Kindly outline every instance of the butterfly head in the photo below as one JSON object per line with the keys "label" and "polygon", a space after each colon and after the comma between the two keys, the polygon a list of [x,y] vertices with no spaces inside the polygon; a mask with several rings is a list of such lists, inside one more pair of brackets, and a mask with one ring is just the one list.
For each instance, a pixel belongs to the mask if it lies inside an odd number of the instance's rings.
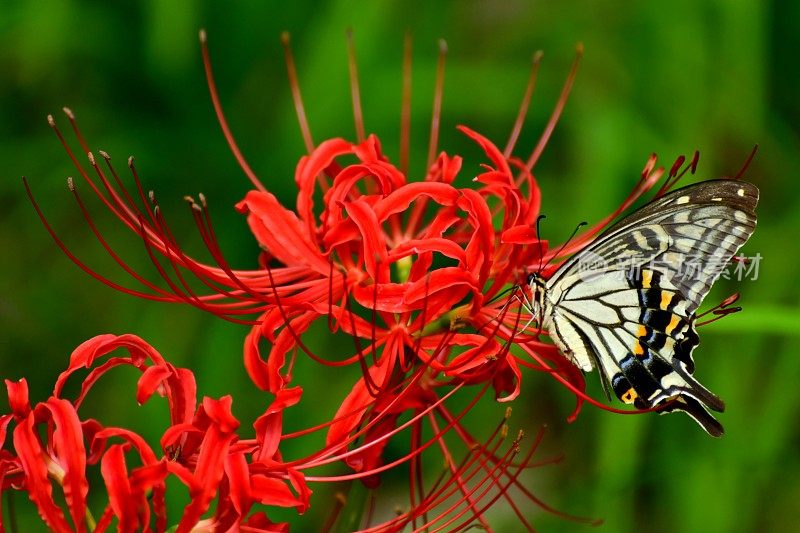
{"label": "butterfly head", "polygon": [[540,319],[540,314],[544,306],[544,298],[546,286],[546,283],[539,272],[530,272],[526,279],[526,283],[530,292],[530,299],[529,301],[531,314],[537,319]]}

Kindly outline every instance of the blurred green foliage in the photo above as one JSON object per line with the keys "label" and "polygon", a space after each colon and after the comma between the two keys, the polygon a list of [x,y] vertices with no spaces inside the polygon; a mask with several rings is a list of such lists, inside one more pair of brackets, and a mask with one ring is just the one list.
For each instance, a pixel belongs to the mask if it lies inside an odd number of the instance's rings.
{"label": "blurred green foliage", "polygon": [[[746,176],[762,189],[759,228],[745,250],[763,255],[758,281],[720,282],[708,302],[740,290],[745,311],[702,330],[703,345],[696,355],[699,378],[727,401],[724,438],[713,441],[684,416],[618,416],[587,406],[574,424],[564,422],[574,399],[546,376],[528,372],[510,424],[534,434],[542,423],[550,425],[539,456],[565,453],[564,463],[531,472],[529,484],[540,498],[567,512],[605,519],[604,531],[782,531],[795,529],[799,491],[800,325],[798,266],[800,109],[797,58],[800,4],[771,0],[640,2],[415,1],[237,2],[66,2],[4,2],[0,33],[0,377],[29,379],[32,401],[45,399],[74,346],[95,334],[131,332],[144,337],[174,363],[195,370],[201,395],[235,395],[234,411],[247,426],[269,401],[250,384],[241,365],[243,329],[187,307],[142,301],[112,291],[76,269],[47,236],[25,196],[20,177],[26,175],[48,218],[78,257],[117,280],[126,280],[90,234],[63,180],[74,171],[44,119],[49,112],[66,128],[61,105],[73,108],[92,148],[109,151],[120,169],[132,153],[148,188],[154,189],[178,239],[201,256],[202,247],[181,196],[203,191],[210,200],[219,238],[230,263],[244,269],[256,266],[257,248],[242,219],[231,207],[249,188],[226,146],[208,100],[196,30],[206,27],[223,106],[245,156],[270,190],[289,206],[294,204],[293,167],[304,152],[288,88],[278,35],[289,29],[315,141],[334,136],[353,138],[344,29],[354,28],[367,130],[379,134],[389,157],[397,158],[403,33],[414,37],[412,173],[419,175],[425,160],[438,37],[449,44],[440,147],[465,155],[467,175],[484,160],[453,126],[467,124],[502,145],[510,131],[535,49],[546,51],[532,108],[517,150],[522,157],[533,146],[553,106],[578,40],[587,50],[571,100],[536,173],[544,193],[545,236],[558,242],[581,220],[596,221],[622,201],[652,151],[668,166],[677,154],[701,150],[700,178],[736,173],[755,142],[761,147]],[[120,371],[105,382],[88,408],[105,423],[126,423],[155,439],[159,429],[149,417],[164,419],[163,405],[135,406],[133,376]],[[142,245],[96,203],[91,215],[132,266],[155,277]],[[308,397],[318,399],[319,412],[292,413],[292,427],[329,417],[324,385],[344,393],[350,384],[306,378]],[[579,526],[530,507],[528,516],[545,531],[574,531]],[[514,515],[499,504],[493,514],[500,531],[514,531]],[[319,523],[329,504],[321,490],[306,523]],[[18,500],[23,531],[36,530],[32,508]],[[596,375],[588,375],[592,395],[602,397]],[[489,406],[481,413],[501,413],[502,406]]]}

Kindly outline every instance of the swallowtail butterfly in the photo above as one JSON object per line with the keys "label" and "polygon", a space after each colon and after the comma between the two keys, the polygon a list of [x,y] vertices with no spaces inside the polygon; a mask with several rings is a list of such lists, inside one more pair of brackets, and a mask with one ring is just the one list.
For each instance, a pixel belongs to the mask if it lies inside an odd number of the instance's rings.
{"label": "swallowtail butterfly", "polygon": [[545,281],[538,272],[527,276],[532,298],[525,304],[534,319],[546,330],[564,356],[585,372],[598,367],[607,396],[611,389],[621,401],[641,409],[663,406],[662,413],[681,409],[693,418],[712,436],[721,436],[724,428],[707,410],[723,412],[724,403],[695,379],[692,352],[699,342],[695,327],[697,309],[727,263],[752,234],[756,225],[756,208],[759,192],[754,185],[739,180],[721,179],[707,181],[681,188],[654,200],[617,223],[562,265]]}

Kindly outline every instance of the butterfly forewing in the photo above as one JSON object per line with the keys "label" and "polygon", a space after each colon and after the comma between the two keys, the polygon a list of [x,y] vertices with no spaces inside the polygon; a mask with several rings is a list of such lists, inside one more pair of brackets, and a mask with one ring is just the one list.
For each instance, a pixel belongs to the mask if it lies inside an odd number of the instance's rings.
{"label": "butterfly forewing", "polygon": [[749,183],[732,180],[711,180],[679,189],[654,201],[620,221],[560,267],[545,285],[544,325],[564,354],[586,372],[599,365],[605,387],[623,401],[646,409],[672,400],[663,410],[684,410],[711,435],[722,435],[722,426],[705,408],[722,411],[725,404],[693,378],[694,364],[691,353],[699,342],[695,329],[695,312],[726,265],[755,229],[758,189]]}

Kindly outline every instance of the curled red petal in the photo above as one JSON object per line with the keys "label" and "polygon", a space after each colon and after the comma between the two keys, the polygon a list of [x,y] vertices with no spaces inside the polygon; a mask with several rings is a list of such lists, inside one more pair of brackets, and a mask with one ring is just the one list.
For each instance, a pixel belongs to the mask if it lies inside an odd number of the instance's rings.
{"label": "curled red petal", "polygon": [[[515,244],[532,244],[540,242],[534,226],[526,225],[519,225],[508,228],[501,233],[500,239],[502,243]],[[547,241],[542,241],[545,252],[547,248],[546,245]]]}
{"label": "curled red petal", "polygon": [[[339,407],[333,419],[334,421],[329,428],[326,438],[326,446],[331,446],[344,442],[348,436],[360,423],[370,406],[374,404],[375,400],[363,376],[354,385]],[[384,383],[388,365],[385,359],[378,366],[371,366],[368,370],[370,378],[373,383]]]}
{"label": "curled red petal", "polygon": [[[476,277],[481,288],[487,279],[491,269],[491,261],[494,251],[494,231],[491,213],[485,201],[478,192],[470,189],[464,189],[458,204],[460,208],[467,212],[469,223],[473,226],[474,231],[466,247],[467,264],[470,271],[478,273]],[[473,305],[480,306],[483,297],[476,297]]]}
{"label": "curled red petal", "polygon": [[521,389],[521,382],[522,378],[520,369],[514,357],[506,357],[503,361],[501,370],[495,373],[493,380],[493,386],[495,390],[495,396],[498,402],[507,402],[512,401],[519,396]]}
{"label": "curled red petal", "polygon": [[229,394],[217,400],[212,399],[207,397],[203,399],[202,405],[205,412],[222,433],[229,434],[235,432],[239,425],[238,421],[233,415],[231,410],[232,398]]}
{"label": "curled red petal", "polygon": [[493,163],[496,169],[507,177],[509,185],[513,183],[513,176],[507,160],[499,149],[490,141],[485,137],[471,129],[460,124],[457,129],[466,135],[478,144]]}
{"label": "curled red petal", "polygon": [[300,512],[306,508],[306,503],[291,491],[284,481],[266,476],[261,474],[256,474],[251,477],[251,484],[253,497],[262,504],[283,507],[295,507]]}
{"label": "curled red petal", "polygon": [[[0,416],[0,451],[5,445],[5,441],[7,434],[8,427],[14,416],[7,414]],[[0,488],[3,486],[0,482]]]}
{"label": "curled red petal", "polygon": [[250,483],[249,470],[246,458],[244,452],[232,452],[226,457],[224,467],[229,487],[229,493],[232,505],[239,517],[246,517],[253,503],[253,497]]}
{"label": "curled red petal", "polygon": [[263,414],[254,422],[254,426],[257,440],[261,446],[255,457],[258,461],[270,460],[274,457],[278,449],[282,433],[283,410],[298,403],[302,395],[302,390],[299,386],[280,390],[276,394],[276,398]]}
{"label": "curled red petal", "polygon": [[158,365],[160,366],[150,366],[143,372],[138,381],[137,386],[137,392],[136,399],[139,404],[143,404],[163,383],[168,377],[172,375],[172,369],[166,366]]}
{"label": "curled red petal", "polygon": [[118,521],[118,530],[123,533],[136,531],[139,526],[137,504],[132,493],[124,453],[124,446],[117,444],[110,447],[105,453],[101,462],[101,473],[106,486],[110,505]]}
{"label": "curled red petal", "polygon": [[314,205],[313,201],[314,191],[317,176],[323,173],[325,169],[331,165],[336,157],[352,152],[354,146],[340,137],[324,141],[310,154],[301,158],[297,166],[295,174],[295,181],[298,187],[297,206],[297,211],[306,228],[307,233],[311,235],[316,234],[313,209]]}
{"label": "curled red petal", "polygon": [[73,373],[82,368],[91,368],[94,364],[96,359],[105,355],[119,348],[125,348],[129,353],[126,363],[140,368],[148,359],[155,364],[165,364],[164,359],[156,350],[142,339],[134,335],[127,334],[118,336],[109,334],[97,336],[86,341],[76,348],[71,355],[69,367],[59,375],[54,390],[54,396],[59,397],[66,381]]}
{"label": "curled red petal", "polygon": [[281,330],[276,339],[270,352],[268,359],[268,364],[272,386],[270,392],[276,392],[284,387],[287,379],[281,373],[284,369],[286,362],[286,354],[297,347],[297,340],[296,336],[302,335],[319,316],[317,313],[308,312],[308,313],[290,321],[289,325]]}
{"label": "curled red petal", "polygon": [[425,177],[425,181],[434,182],[452,183],[460,170],[462,162],[462,158],[458,156],[451,157],[442,151],[429,169]]}
{"label": "curled red petal", "polygon": [[181,444],[181,441],[190,435],[202,437],[203,432],[192,423],[186,422],[188,423],[175,424],[171,426],[165,431],[161,437],[160,442],[161,447],[164,449]]}
{"label": "curled red petal", "polygon": [[456,376],[467,373],[477,368],[485,366],[493,361],[497,354],[502,350],[502,346],[496,340],[487,338],[479,335],[467,334],[450,335],[447,342],[452,345],[473,346],[454,358],[449,362],[445,371],[448,375],[452,375]]}
{"label": "curled red petal", "polygon": [[247,218],[248,224],[259,243],[267,249],[271,255],[287,266],[305,266],[322,275],[327,275],[329,271],[329,264],[327,260],[313,241],[313,234],[309,235],[308,230],[292,211],[288,210],[280,204],[275,196],[270,193],[258,191],[249,191],[243,200],[237,204],[237,208],[240,212],[248,214]]}
{"label": "curled red petal", "polygon": [[143,437],[132,431],[122,428],[109,427],[101,430],[96,433],[92,441],[92,448],[99,447],[100,449],[104,448],[108,439],[115,437],[121,438],[124,442],[132,447],[137,453],[141,462],[146,465],[158,462],[156,455]]}
{"label": "curled red petal", "polygon": [[459,190],[446,183],[426,182],[412,182],[398,188],[376,202],[374,206],[376,217],[382,222],[392,215],[407,210],[411,203],[421,197],[426,197],[443,206],[454,206],[460,197]]}
{"label": "curled red petal", "polygon": [[362,254],[366,269],[371,278],[377,282],[382,283],[388,281],[390,273],[385,240],[379,221],[371,207],[364,200],[357,200],[352,202],[346,202],[344,206],[348,214],[358,227],[363,248]]}
{"label": "curled red petal", "polygon": [[52,495],[52,486],[48,476],[48,463],[50,459],[46,456],[40,444],[34,425],[34,419],[32,413],[16,424],[13,435],[13,442],[20,464],[24,473],[24,487],[42,519],[51,530],[57,532],[68,532],[72,531],[62,511],[56,504]]}
{"label": "curled red petal", "polygon": [[244,347],[244,364],[249,377],[260,390],[271,390],[269,368],[266,361],[261,356],[260,343],[262,338],[261,327],[260,323],[252,327],[245,340]]}
{"label": "curled red petal", "polygon": [[5,380],[7,391],[9,405],[13,414],[17,418],[23,418],[27,417],[31,410],[28,387],[26,379],[23,378],[18,381]]}
{"label": "curled red petal", "polygon": [[451,240],[444,238],[426,238],[424,239],[414,239],[403,242],[393,248],[389,253],[386,259],[390,262],[394,262],[403,257],[414,254],[416,255],[427,252],[437,252],[448,257],[458,260],[460,264],[466,265],[466,255],[464,249],[456,243]]}
{"label": "curled red petal", "polygon": [[218,486],[224,474],[224,461],[231,443],[236,437],[234,432],[238,426],[238,422],[231,413],[232,398],[227,395],[218,400],[204,398],[201,409],[211,422],[205,431],[192,477],[193,482],[190,486],[190,494],[192,501],[185,508],[177,529],[177,533],[188,532],[208,509],[211,501],[217,493]]}
{"label": "curled red petal", "polygon": [[133,470],[129,476],[132,493],[138,503],[138,507],[141,513],[141,523],[150,523],[150,507],[147,502],[152,502],[152,509],[156,517],[156,531],[161,532],[166,530],[167,520],[165,500],[165,494],[166,478],[169,472],[168,464],[172,462],[163,459],[155,463],[142,466]]}
{"label": "curled red petal", "polygon": [[86,501],[89,487],[86,477],[86,453],[81,424],[77,412],[72,404],[66,400],[51,397],[45,404],[50,414],[55,429],[52,435],[51,443],[55,457],[64,472],[62,484],[65,499],[74,524],[79,532],[85,531]]}

